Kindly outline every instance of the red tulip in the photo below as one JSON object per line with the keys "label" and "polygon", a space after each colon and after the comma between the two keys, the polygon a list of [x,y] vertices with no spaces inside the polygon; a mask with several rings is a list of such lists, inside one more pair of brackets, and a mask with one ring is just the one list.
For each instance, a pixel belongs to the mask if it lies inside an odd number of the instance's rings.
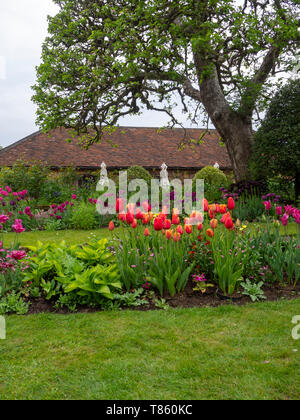
{"label": "red tulip", "polygon": [[178,227],[177,225],[176,232],[179,233],[181,235],[184,233],[183,229],[181,225],[179,225]]}
{"label": "red tulip", "polygon": [[228,230],[232,230],[234,228],[234,224],[231,218],[232,217],[227,217],[225,221],[225,226]]}
{"label": "red tulip", "polygon": [[232,197],[230,197],[228,198],[228,202],[227,206],[229,210],[233,210],[235,207],[235,203]]}
{"label": "red tulip", "polygon": [[197,228],[200,232],[203,228],[203,224],[201,223],[199,223],[197,227]]}
{"label": "red tulip", "polygon": [[208,203],[207,199],[204,198],[203,203],[203,208],[204,212],[207,212],[208,210]]}
{"label": "red tulip", "polygon": [[119,213],[123,211],[124,209],[124,204],[123,199],[120,199],[120,198],[116,200],[116,212]]}
{"label": "red tulip", "polygon": [[157,231],[161,231],[163,228],[163,221],[160,217],[156,217],[154,221],[154,229]]}
{"label": "red tulip", "polygon": [[144,211],[147,213],[151,211],[151,207],[148,201],[144,201],[142,204]]}
{"label": "red tulip", "polygon": [[109,231],[113,231],[115,228],[114,222],[112,221],[110,221],[109,226]]}
{"label": "red tulip", "polygon": [[125,222],[126,220],[126,215],[123,213],[119,213],[117,217],[118,217],[118,220],[122,221],[120,222]]}
{"label": "red tulip", "polygon": [[138,220],[142,220],[144,215],[139,207],[138,209],[137,207],[136,212],[136,219]]}
{"label": "red tulip", "polygon": [[190,225],[185,225],[185,230],[187,234],[191,234],[192,232],[192,226]]}
{"label": "red tulip", "polygon": [[128,225],[131,225],[134,221],[134,215],[132,213],[128,212],[126,215],[126,221]]}
{"label": "red tulip", "polygon": [[131,225],[132,228],[135,229],[137,228],[138,224],[136,219],[134,219],[133,223]]}
{"label": "red tulip", "polygon": [[167,219],[166,219],[163,224],[163,228],[167,230],[171,228],[171,224],[172,226],[171,220]]}

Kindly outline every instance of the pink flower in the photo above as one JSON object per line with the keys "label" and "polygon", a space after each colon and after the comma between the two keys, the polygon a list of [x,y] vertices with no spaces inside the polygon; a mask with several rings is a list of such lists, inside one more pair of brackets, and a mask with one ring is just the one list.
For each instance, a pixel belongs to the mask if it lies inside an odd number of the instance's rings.
{"label": "pink flower", "polygon": [[21,233],[25,231],[25,230],[22,224],[22,220],[18,219],[17,218],[12,226],[13,230],[17,233]]}
{"label": "pink flower", "polygon": [[286,205],[288,206],[284,206],[285,212],[288,216],[292,215],[293,209],[294,208],[290,205]]}
{"label": "pink flower", "polygon": [[289,216],[285,213],[280,220],[281,220],[283,226],[286,226],[288,223]]}
{"label": "pink flower", "polygon": [[264,203],[266,211],[269,211],[271,208],[271,201],[265,201]]}
{"label": "pink flower", "polygon": [[281,206],[277,206],[276,209],[276,214],[279,216],[283,215],[282,214],[282,207]]}
{"label": "pink flower", "polygon": [[2,224],[6,223],[9,219],[9,217],[5,215],[0,215],[0,223]]}
{"label": "pink flower", "polygon": [[27,255],[25,251],[20,251],[14,250],[16,251],[11,251],[10,255],[8,256],[11,258],[17,260],[21,260],[27,256],[25,255]]}
{"label": "pink flower", "polygon": [[75,194],[73,194],[72,197],[73,200],[76,200],[77,199],[77,195]]}

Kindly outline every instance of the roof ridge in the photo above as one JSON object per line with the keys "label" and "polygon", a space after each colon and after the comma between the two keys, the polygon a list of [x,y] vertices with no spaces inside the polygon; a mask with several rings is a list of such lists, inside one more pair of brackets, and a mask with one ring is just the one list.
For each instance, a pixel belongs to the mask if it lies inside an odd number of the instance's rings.
{"label": "roof ridge", "polygon": [[0,154],[5,151],[7,151],[16,146],[23,143],[24,142],[38,135],[43,131],[39,130],[23,138],[22,139],[15,142],[10,145],[5,147],[1,149],[0,150]]}

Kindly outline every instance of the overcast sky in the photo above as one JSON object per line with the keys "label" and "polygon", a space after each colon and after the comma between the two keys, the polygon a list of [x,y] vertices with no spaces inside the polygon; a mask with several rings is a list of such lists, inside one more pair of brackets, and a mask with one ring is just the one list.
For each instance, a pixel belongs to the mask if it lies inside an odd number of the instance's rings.
{"label": "overcast sky", "polygon": [[[35,107],[31,101],[32,91],[30,87],[35,83],[35,66],[39,65],[40,61],[42,43],[47,34],[47,15],[54,15],[58,10],[51,0],[9,0],[8,2],[1,0],[0,5],[0,144],[3,148],[38,130],[35,124]],[[141,117],[127,117],[121,121],[122,125],[137,126],[162,126],[168,121],[161,113],[151,112],[145,112]],[[191,126],[186,121],[185,126]]]}

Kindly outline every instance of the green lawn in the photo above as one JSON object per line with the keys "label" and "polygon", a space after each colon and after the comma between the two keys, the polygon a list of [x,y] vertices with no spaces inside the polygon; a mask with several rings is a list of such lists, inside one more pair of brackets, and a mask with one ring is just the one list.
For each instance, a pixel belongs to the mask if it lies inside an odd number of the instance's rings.
{"label": "green lawn", "polygon": [[254,304],[243,307],[226,306],[215,308],[182,309],[146,312],[130,311],[67,315],[43,314],[24,317],[13,316],[7,317],[7,339],[0,341],[0,399],[296,399],[300,399],[300,341],[291,339],[292,317],[300,314],[300,299],[296,300]]}
{"label": "green lawn", "polygon": [[[106,237],[108,238],[112,236],[108,229],[106,227],[105,229],[93,230],[86,231],[78,230],[73,230],[59,231],[53,232],[45,231],[25,232],[17,236],[17,240],[22,246],[26,246],[35,245],[37,241],[46,242],[53,242],[58,243],[65,240],[68,245],[73,245],[79,243],[85,243],[89,241],[92,237],[102,238]],[[3,236],[3,241],[5,246],[7,246],[15,240],[16,236],[14,233],[4,233]]]}
{"label": "green lawn", "polygon": [[[70,230],[53,232],[43,231],[29,232],[25,232],[17,236],[18,241],[21,245],[26,246],[35,245],[38,240],[42,242],[59,242],[65,240],[68,245],[71,245],[79,243],[86,243],[94,236],[101,238],[105,237],[110,238],[114,235],[106,228],[95,230],[90,231]],[[3,233],[2,238],[6,247],[15,240],[16,236],[14,233]],[[297,225],[294,223],[290,223],[288,226],[288,231],[286,232],[290,235],[295,235],[297,230]],[[259,228],[259,224],[249,224],[251,230],[254,231]],[[286,233],[283,227],[281,229],[281,233],[284,234]],[[0,239],[1,241],[1,234]]]}

